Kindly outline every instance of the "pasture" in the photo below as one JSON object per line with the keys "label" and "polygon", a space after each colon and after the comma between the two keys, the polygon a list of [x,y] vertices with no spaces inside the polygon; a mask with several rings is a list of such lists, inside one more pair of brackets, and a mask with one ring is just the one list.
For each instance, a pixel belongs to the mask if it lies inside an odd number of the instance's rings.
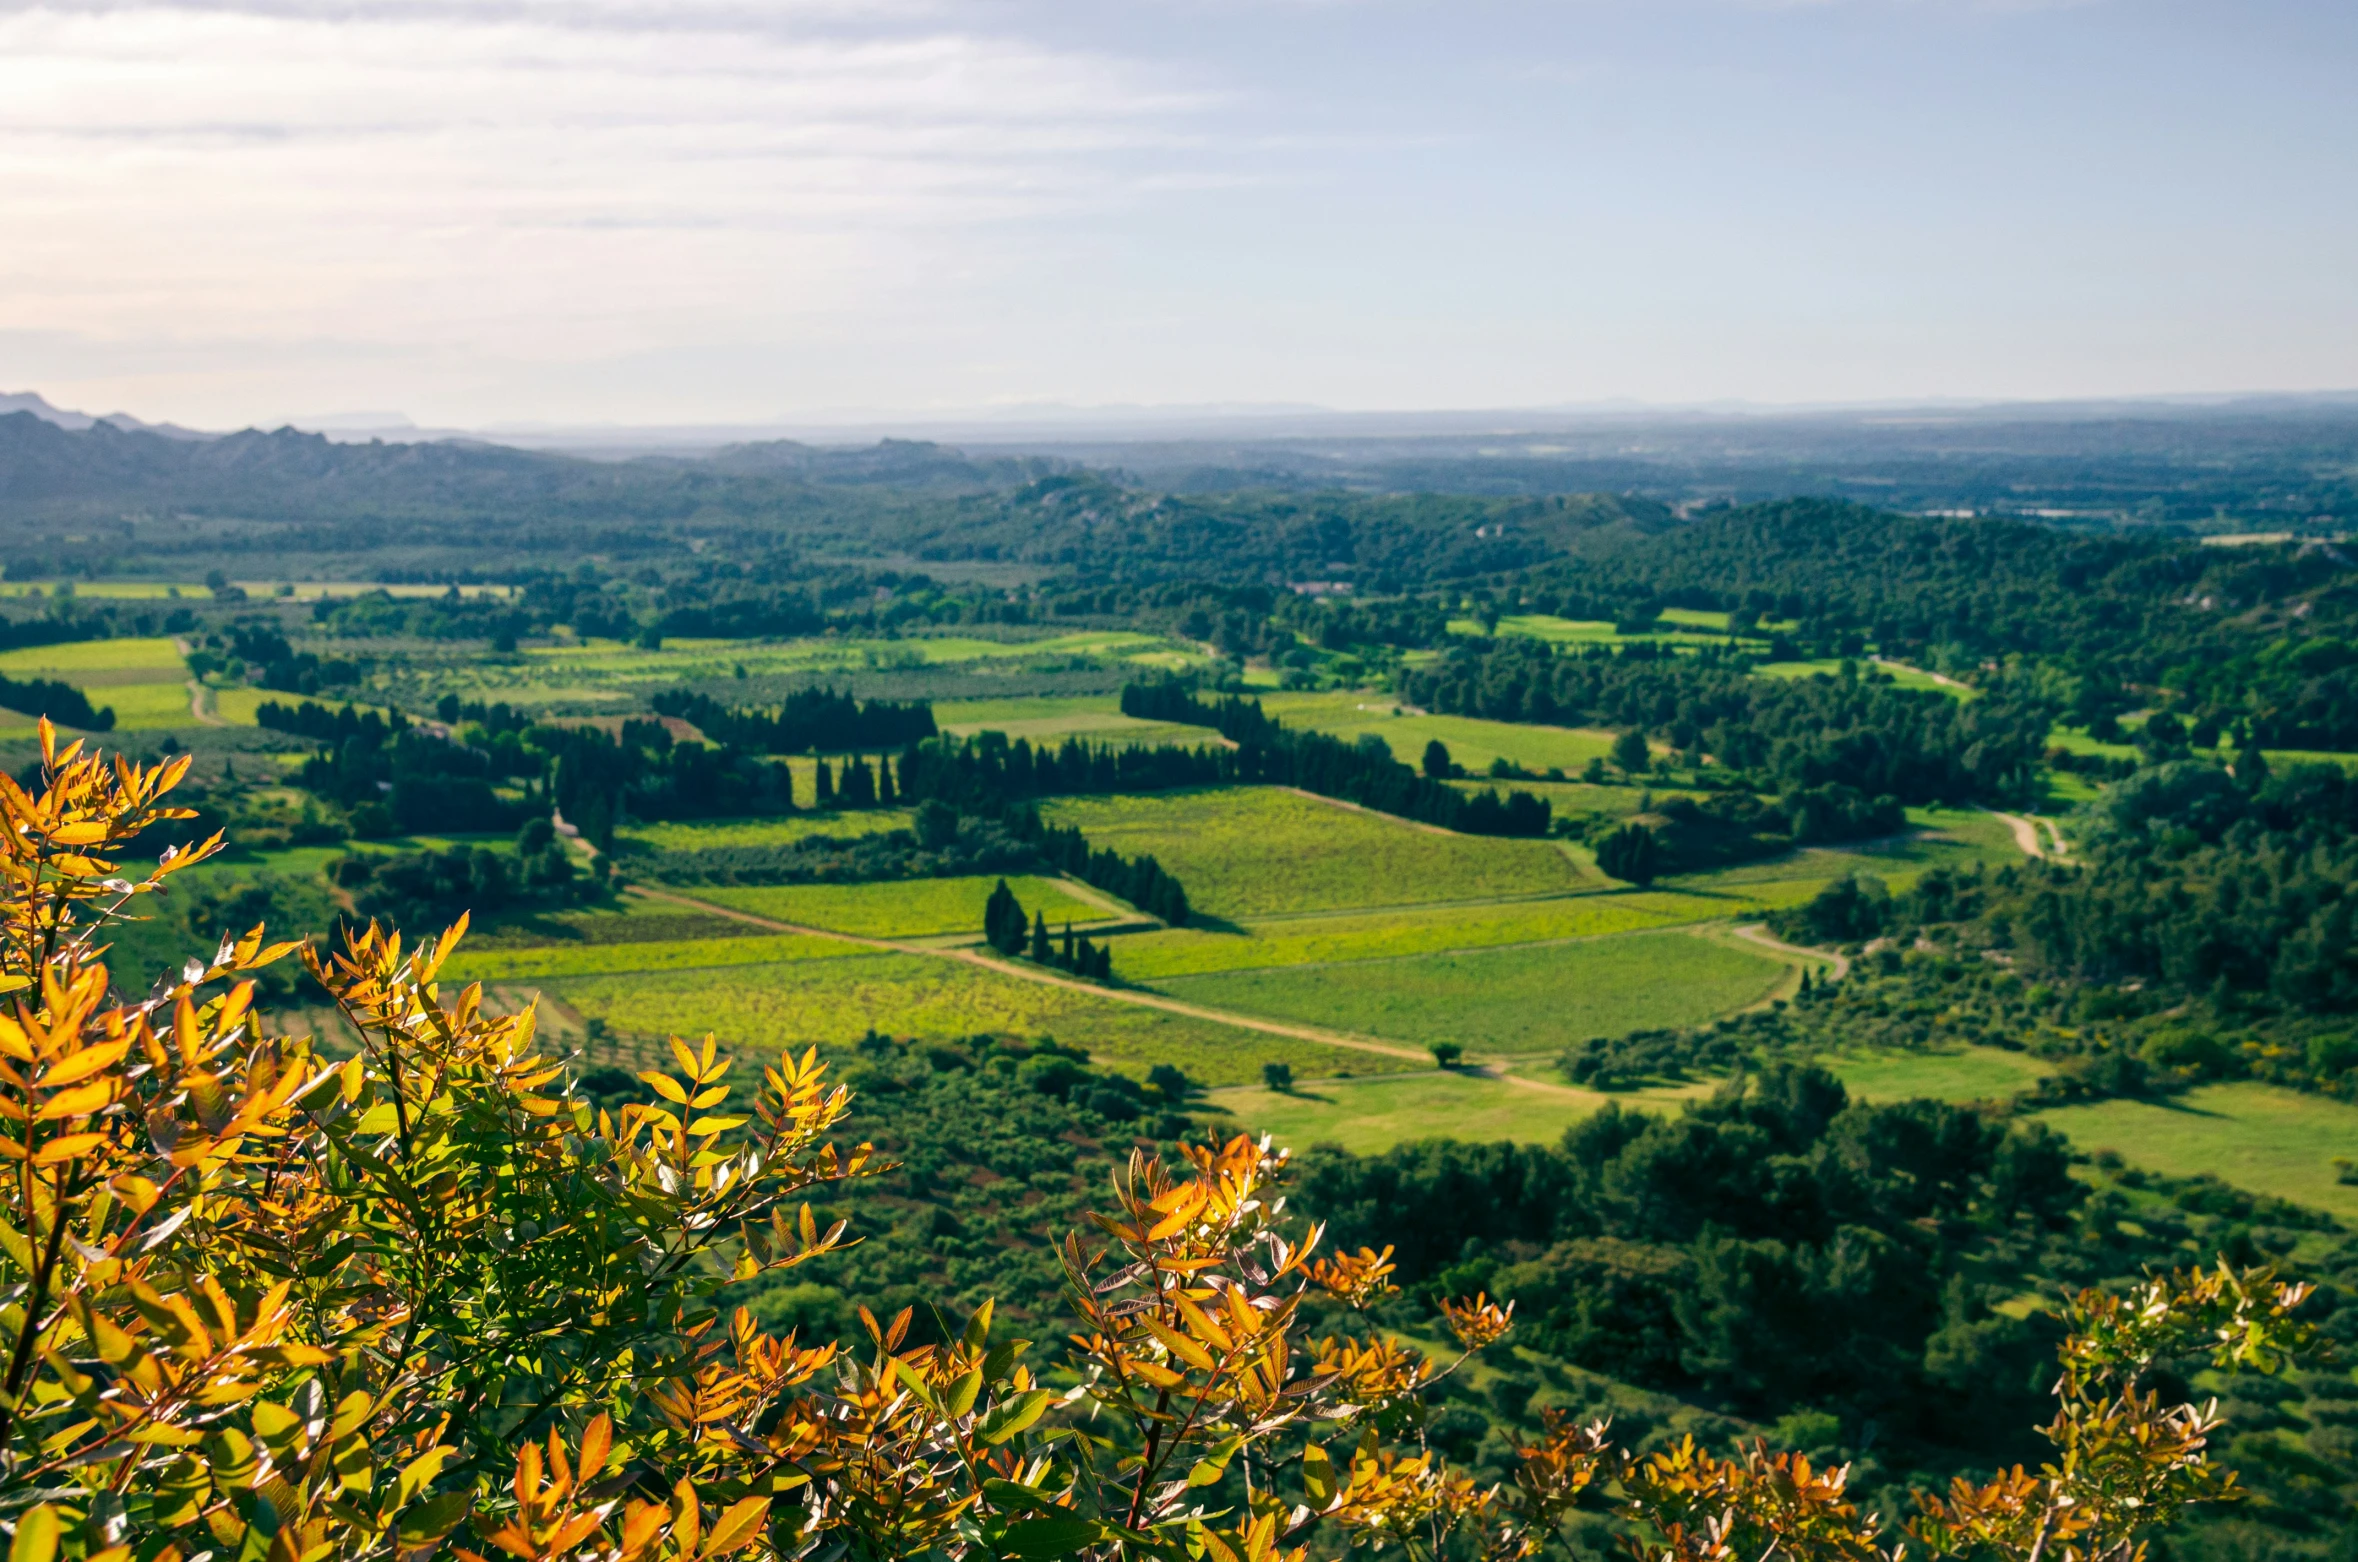
{"label": "pasture", "polygon": [[[777,921],[865,937],[891,939],[981,934],[984,906],[997,881],[996,875],[971,877],[855,884],[758,887],[699,886],[686,893],[691,899]],[[1030,876],[1010,876],[1007,881],[1028,915],[1042,911],[1054,929],[1067,920],[1079,924],[1104,920],[1109,913],[1100,905],[1078,898],[1059,882]]]}
{"label": "pasture", "polygon": [[2039,1117],[2088,1153],[2112,1149],[2130,1164],[2178,1177],[2211,1174],[2235,1185],[2358,1221],[2358,1185],[2339,1183],[2333,1159],[2358,1156],[2358,1105],[2250,1081],[2203,1086],[2164,1100],[2117,1099],[2051,1109]]}
{"label": "pasture", "polygon": [[1271,786],[1119,797],[1056,799],[1043,802],[1040,813],[1049,824],[1080,826],[1092,843],[1129,855],[1152,854],[1185,885],[1192,908],[1210,916],[1232,920],[1272,914],[1546,895],[1580,887],[1601,887],[1552,842],[1457,836]]}
{"label": "pasture", "polygon": [[945,1039],[977,1034],[1053,1037],[1086,1047],[1096,1059],[1141,1073],[1154,1062],[1168,1062],[1207,1086],[1257,1080],[1263,1062],[1284,1061],[1305,1078],[1352,1067],[1363,1072],[1419,1065],[1414,1061],[1272,1035],[1127,1003],[1085,991],[1028,981],[955,960],[919,955],[860,953],[848,957],[710,969],[571,976],[549,980],[546,988],[584,1018],[598,1018],[627,1038],[718,1035],[726,1045],[763,1050],[810,1045],[842,1048],[871,1028],[898,1036]]}
{"label": "pasture", "polygon": [[1595,941],[1224,973],[1164,980],[1157,988],[1186,1001],[1419,1045],[1447,1039],[1481,1055],[1551,1052],[1578,1040],[1644,1028],[1690,1026],[1770,998],[1792,979],[1792,967],[1765,949],[1675,932],[1629,934]]}

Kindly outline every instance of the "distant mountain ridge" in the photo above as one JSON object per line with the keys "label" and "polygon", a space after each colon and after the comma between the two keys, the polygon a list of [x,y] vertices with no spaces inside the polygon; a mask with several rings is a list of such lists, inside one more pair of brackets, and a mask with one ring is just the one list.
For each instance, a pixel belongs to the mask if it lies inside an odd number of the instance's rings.
{"label": "distant mountain ridge", "polygon": [[0,393],[0,414],[26,413],[44,422],[75,432],[85,431],[96,425],[104,425],[128,432],[148,432],[175,439],[194,440],[212,439],[215,435],[169,423],[150,423],[121,412],[102,415],[93,415],[54,406],[38,392]]}

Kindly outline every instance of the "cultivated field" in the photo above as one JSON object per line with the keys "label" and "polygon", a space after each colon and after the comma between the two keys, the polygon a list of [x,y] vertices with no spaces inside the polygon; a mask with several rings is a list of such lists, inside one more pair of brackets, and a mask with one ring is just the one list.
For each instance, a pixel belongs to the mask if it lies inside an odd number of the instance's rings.
{"label": "cultivated field", "polygon": [[1050,1035],[1086,1047],[1096,1058],[1141,1072],[1153,1062],[1171,1062],[1201,1084],[1232,1084],[1258,1078],[1263,1062],[1284,1061],[1306,1078],[1347,1067],[1366,1072],[1417,1065],[1415,1061],[1275,1036],[1019,978],[937,956],[863,953],[841,958],[697,970],[641,972],[551,978],[545,988],[583,1017],[598,1018],[626,1037],[717,1034],[729,1045],[771,1049],[787,1045],[841,1047],[871,1028],[899,1036],[951,1038],[982,1033],[1022,1036]]}
{"label": "cultivated field", "polygon": [[1663,932],[1563,944],[1181,977],[1156,983],[1158,989],[1191,1002],[1421,1045],[1447,1039],[1477,1054],[1550,1052],[1581,1039],[1643,1028],[1692,1025],[1769,998],[1793,978],[1789,965],[1767,951],[1679,932]]}
{"label": "cultivated field", "polygon": [[1052,824],[1079,826],[1093,843],[1131,855],[1152,854],[1186,886],[1192,908],[1214,917],[1234,919],[1279,913],[1476,900],[1601,886],[1551,842],[1470,837],[1440,832],[1275,787],[1193,791],[1140,797],[1057,799],[1042,803],[1042,817]]}
{"label": "cultivated field", "polygon": [[[861,936],[889,939],[981,933],[985,904],[998,879],[992,876],[859,884],[762,887],[699,886],[678,892],[693,899],[777,921]],[[1054,929],[1068,919],[1078,924],[1103,920],[1109,914],[1103,907],[1077,897],[1054,880],[1012,875],[1007,881],[1027,914],[1043,911]]]}
{"label": "cultivated field", "polygon": [[[733,847],[781,845],[816,836],[850,839],[911,828],[911,810],[878,808],[761,819],[744,819],[634,824],[619,832],[617,840],[655,850],[690,852]],[[806,784],[798,794],[805,801],[812,795]]]}
{"label": "cultivated field", "polygon": [[1728,908],[1719,901],[1676,894],[1625,892],[1489,905],[1281,918],[1244,923],[1233,931],[1190,928],[1120,936],[1114,943],[1115,957],[1126,979],[1143,981],[1224,971],[1393,957],[1629,933],[1725,916]]}

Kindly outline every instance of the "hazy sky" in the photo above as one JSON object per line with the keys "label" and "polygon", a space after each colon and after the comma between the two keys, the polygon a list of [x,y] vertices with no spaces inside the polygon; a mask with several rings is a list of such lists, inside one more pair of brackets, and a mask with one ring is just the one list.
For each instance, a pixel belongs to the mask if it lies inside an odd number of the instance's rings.
{"label": "hazy sky", "polygon": [[754,421],[836,411],[940,412],[1025,403],[1314,403],[1355,409],[2136,393],[2358,387],[2358,13],[2351,0],[1593,0],[244,0],[36,5],[0,0],[0,389],[211,426],[380,407],[436,423]]}

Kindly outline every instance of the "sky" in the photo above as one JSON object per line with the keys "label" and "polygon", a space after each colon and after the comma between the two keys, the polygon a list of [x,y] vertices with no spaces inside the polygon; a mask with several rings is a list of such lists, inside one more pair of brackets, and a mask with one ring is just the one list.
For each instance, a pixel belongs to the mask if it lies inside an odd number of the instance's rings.
{"label": "sky", "polygon": [[57,404],[215,428],[394,410],[429,426],[742,423],[1130,405],[1414,409],[2036,398],[2358,388],[2358,6],[2339,0],[597,0],[190,0],[0,4],[0,391],[39,390]]}

